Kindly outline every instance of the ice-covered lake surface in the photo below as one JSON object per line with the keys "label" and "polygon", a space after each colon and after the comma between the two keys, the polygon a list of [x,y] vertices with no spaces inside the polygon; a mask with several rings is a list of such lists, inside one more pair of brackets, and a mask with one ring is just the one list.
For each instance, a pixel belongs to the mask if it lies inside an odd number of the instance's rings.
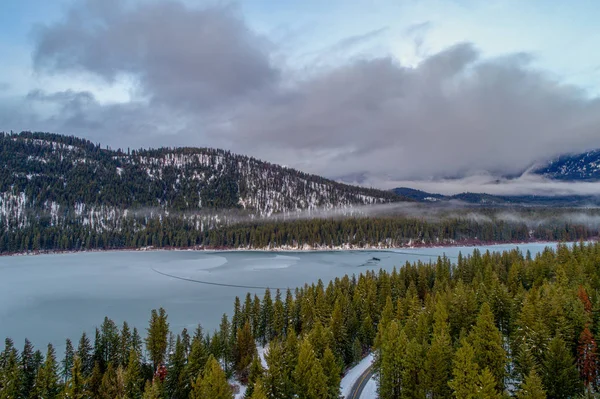
{"label": "ice-covered lake surface", "polygon": [[[83,331],[90,333],[92,339],[94,329],[107,316],[120,325],[125,319],[144,334],[152,308],[162,307],[166,309],[172,331],[179,332],[185,327],[192,331],[199,322],[208,330],[216,329],[223,313],[231,314],[235,297],[239,296],[243,302],[246,292],[264,294],[264,289],[246,287],[271,287],[274,298],[276,288],[293,288],[322,279],[326,285],[329,280],[346,275],[359,274],[369,269],[401,267],[408,261],[433,261],[444,254],[454,261],[460,252],[470,254],[475,247],[454,247],[450,248],[428,248],[375,251],[262,252],[254,251],[208,252],[195,251],[101,252],[29,256],[0,257],[0,340],[10,336],[20,348],[26,336],[39,348],[50,342],[59,349],[64,347],[65,337],[77,340]],[[553,244],[521,244],[519,248],[534,254]],[[481,251],[500,251],[514,249],[515,245],[478,246]],[[213,285],[170,277],[165,274],[186,279],[233,286]]]}

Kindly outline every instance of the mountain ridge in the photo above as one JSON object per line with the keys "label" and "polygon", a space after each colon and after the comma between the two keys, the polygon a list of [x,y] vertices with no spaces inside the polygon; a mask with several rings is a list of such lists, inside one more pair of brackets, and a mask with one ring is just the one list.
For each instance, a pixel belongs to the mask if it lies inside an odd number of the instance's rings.
{"label": "mountain ridge", "polygon": [[401,187],[391,190],[396,194],[410,198],[418,202],[425,203],[447,202],[458,201],[472,205],[493,206],[561,206],[585,206],[587,205],[596,206],[600,205],[600,192],[597,196],[591,195],[560,195],[556,196],[536,195],[496,195],[484,193],[478,193],[466,192],[453,195],[445,195],[433,193],[406,187]]}
{"label": "mountain ridge", "polygon": [[245,211],[255,216],[268,216],[279,213],[386,203],[407,200],[388,191],[352,186],[220,149],[184,147],[134,150],[130,151],[104,149],[88,140],[56,134],[23,132],[18,134],[0,134],[0,160],[4,166],[0,171],[0,219],[16,220],[19,225],[26,224],[39,213],[51,213],[53,221],[70,217],[104,221],[117,219],[132,210],[151,209],[157,212],[193,212],[230,209]]}
{"label": "mountain ridge", "polygon": [[543,166],[534,169],[533,173],[555,180],[568,181],[596,181],[600,180],[600,149],[596,149],[591,151],[579,153],[565,154],[555,158]]}

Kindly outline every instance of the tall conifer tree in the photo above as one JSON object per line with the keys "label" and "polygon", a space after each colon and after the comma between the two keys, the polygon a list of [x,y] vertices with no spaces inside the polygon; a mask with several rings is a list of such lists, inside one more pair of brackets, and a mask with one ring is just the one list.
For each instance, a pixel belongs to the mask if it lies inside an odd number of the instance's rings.
{"label": "tall conifer tree", "polygon": [[164,309],[160,308],[158,312],[154,309],[151,312],[151,317],[147,331],[146,345],[147,351],[153,364],[154,370],[156,370],[160,365],[164,363],[168,344],[169,326],[166,313]]}

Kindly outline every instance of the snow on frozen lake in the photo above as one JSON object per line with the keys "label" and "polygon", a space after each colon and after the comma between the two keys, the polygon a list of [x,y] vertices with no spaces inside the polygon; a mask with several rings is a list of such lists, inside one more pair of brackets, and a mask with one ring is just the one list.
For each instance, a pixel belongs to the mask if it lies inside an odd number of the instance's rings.
{"label": "snow on frozen lake", "polygon": [[[459,252],[470,254],[474,247],[428,248],[377,251],[261,252],[257,251],[206,252],[196,251],[159,251],[149,252],[135,251],[99,252],[30,256],[0,257],[0,340],[10,336],[20,348],[25,337],[29,338],[38,349],[51,342],[61,350],[67,337],[76,341],[84,330],[93,338],[94,329],[106,315],[120,325],[124,320],[144,334],[152,308],[164,307],[168,313],[171,329],[179,333],[185,326],[191,332],[199,322],[208,330],[216,329],[223,313],[231,314],[235,296],[239,296],[242,301],[247,291],[261,296],[265,289],[243,287],[271,287],[274,298],[276,288],[293,288],[322,279],[325,283],[334,278],[349,274],[359,274],[369,269],[401,267],[408,261],[433,261],[444,253],[454,261]],[[535,254],[549,244],[527,244],[518,246]],[[514,245],[480,247],[481,251],[513,249]],[[165,274],[185,279],[235,286],[212,285],[170,277]]]}

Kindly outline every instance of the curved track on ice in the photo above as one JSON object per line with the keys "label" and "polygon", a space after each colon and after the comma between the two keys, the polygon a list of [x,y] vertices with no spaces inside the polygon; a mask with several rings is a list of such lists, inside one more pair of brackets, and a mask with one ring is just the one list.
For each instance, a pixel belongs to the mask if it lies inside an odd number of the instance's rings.
{"label": "curved track on ice", "polygon": [[154,268],[152,268],[153,271],[161,275],[172,278],[180,280],[202,284],[209,285],[225,287],[239,288],[252,289],[259,289],[263,290],[268,289],[273,289],[286,290],[289,288],[276,287],[258,286],[242,285],[221,283],[199,280],[177,276],[162,272]]}

